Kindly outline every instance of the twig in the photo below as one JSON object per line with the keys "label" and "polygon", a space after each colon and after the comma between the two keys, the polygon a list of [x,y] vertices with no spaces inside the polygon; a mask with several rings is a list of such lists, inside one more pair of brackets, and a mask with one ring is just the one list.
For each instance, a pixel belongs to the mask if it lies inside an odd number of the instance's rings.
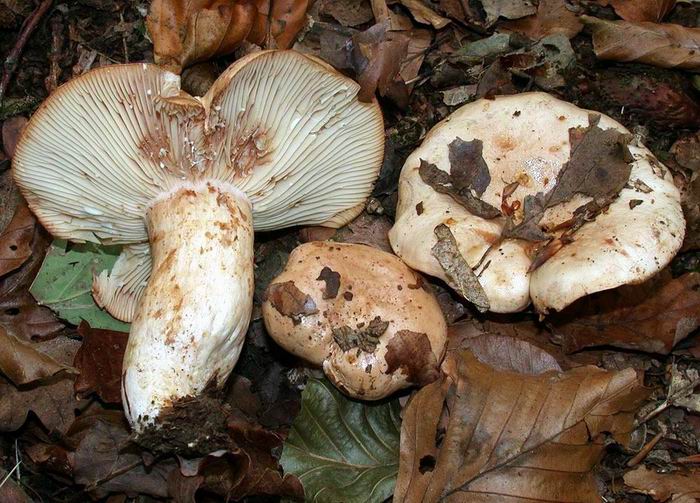
{"label": "twig", "polygon": [[627,466],[629,467],[633,467],[640,463],[663,437],[664,433],[665,432],[661,431],[654,436],[648,443],[644,445],[640,451],[632,458],[628,461]]}
{"label": "twig", "polygon": [[62,53],[63,43],[63,25],[60,16],[57,15],[51,18],[51,50],[49,54],[50,68],[49,74],[45,80],[45,86],[48,93],[52,93],[58,86],[58,82],[61,74],[60,61]]}
{"label": "twig", "polygon": [[11,471],[0,481],[0,487],[1,489],[4,485],[10,478],[14,472],[19,470],[20,462],[18,461]]}
{"label": "twig", "polygon": [[2,103],[11,78],[16,70],[20,56],[27,42],[43,17],[49,9],[53,0],[43,0],[39,6],[35,10],[24,22],[21,28],[19,36],[14,46],[7,56],[3,65],[4,71],[2,79],[0,82],[0,106]]}

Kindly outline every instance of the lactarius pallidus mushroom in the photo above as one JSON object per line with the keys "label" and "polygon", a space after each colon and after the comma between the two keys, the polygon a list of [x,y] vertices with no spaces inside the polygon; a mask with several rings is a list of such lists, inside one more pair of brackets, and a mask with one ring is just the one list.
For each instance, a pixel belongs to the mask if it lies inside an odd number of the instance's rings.
{"label": "lactarius pallidus mushroom", "polygon": [[559,310],[585,295],[650,278],[669,262],[682,245],[685,227],[679,194],[667,169],[643,146],[635,142],[627,130],[611,118],[582,109],[540,92],[478,100],[462,107],[431,130],[419,148],[407,160],[401,172],[396,220],[389,237],[395,253],[414,269],[441,278],[484,311],[513,312],[523,310],[532,301],[537,311]]}
{"label": "lactarius pallidus mushroom", "polygon": [[340,390],[353,397],[368,400],[380,399],[402,388],[429,383],[437,377],[439,364],[445,353],[447,334],[446,324],[436,299],[424,286],[421,277],[393,255],[365,245],[316,241],[301,245],[291,252],[286,268],[268,287],[262,309],[265,325],[272,338],[283,348],[315,365],[322,366],[325,373]]}
{"label": "lactarius pallidus mushroom", "polygon": [[251,313],[253,284],[253,230],[271,230],[305,223],[339,227],[358,214],[371,190],[383,157],[383,124],[378,104],[357,101],[358,85],[321,62],[291,51],[266,51],[246,57],[225,70],[206,95],[198,99],[179,90],[179,77],[150,64],[106,66],[70,81],[50,97],[30,121],[14,157],[15,178],[31,208],[52,235],[78,242],[114,243],[127,245],[113,270],[95,279],[94,296],[112,314],[132,324],[123,369],[123,401],[128,419],[137,432],[154,423],[161,412],[183,397],[195,396],[211,384],[223,384],[238,359]]}

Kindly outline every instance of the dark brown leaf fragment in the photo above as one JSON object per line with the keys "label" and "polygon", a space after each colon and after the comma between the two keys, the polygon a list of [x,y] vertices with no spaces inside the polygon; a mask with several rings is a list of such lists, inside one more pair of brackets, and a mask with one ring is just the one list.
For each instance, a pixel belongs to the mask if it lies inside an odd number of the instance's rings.
{"label": "dark brown leaf fragment", "polygon": [[385,332],[389,325],[389,321],[384,321],[378,316],[367,324],[361,323],[354,329],[346,325],[332,329],[332,333],[334,340],[343,351],[348,351],[354,348],[358,348],[367,353],[373,353],[379,342],[379,337]]}
{"label": "dark brown leaf fragment", "polygon": [[491,179],[488,167],[483,157],[483,143],[480,139],[475,139],[471,141],[465,141],[458,137],[448,145],[451,170],[450,174],[453,184],[458,190],[473,189],[477,196],[481,197],[491,181]]}
{"label": "dark brown leaf fragment", "polygon": [[385,373],[392,373],[398,369],[403,371],[409,382],[422,386],[435,381],[439,376],[438,363],[431,347],[427,334],[406,330],[401,330],[396,332],[387,345],[387,351],[386,355],[387,369]]}
{"label": "dark brown leaf fragment", "polygon": [[311,297],[298,289],[292,280],[282,283],[274,283],[269,286],[266,297],[270,300],[271,304],[283,315],[291,318],[295,324],[298,324],[303,316],[314,314],[318,312],[317,306]]}
{"label": "dark brown leaf fragment", "polygon": [[482,312],[489,310],[490,304],[486,294],[473,271],[459,251],[456,240],[448,226],[440,223],[434,230],[436,236],[438,240],[431,251],[444,271],[449,285],[457,291],[460,295],[473,304]]}
{"label": "dark brown leaf fragment", "polygon": [[517,226],[513,221],[511,217],[507,218],[501,235],[502,239],[522,239],[535,242],[549,239],[549,237],[538,225],[544,214],[545,209],[542,194],[540,193],[534,195],[525,196],[523,208],[524,214],[523,219]]}
{"label": "dark brown leaf fragment", "polygon": [[469,188],[458,189],[451,175],[439,169],[435,164],[429,163],[421,159],[421,163],[419,169],[419,174],[423,182],[427,184],[437,192],[449,195],[458,203],[465,207],[469,212],[482,218],[489,219],[495,218],[501,215],[499,210],[474,195]]}
{"label": "dark brown leaf fragment", "polygon": [[84,395],[94,392],[107,403],[121,403],[121,384],[122,362],[129,334],[125,332],[97,329],[91,328],[87,322],[83,321],[78,328],[78,332],[83,338],[83,342],[75,357],[74,366],[81,372],[75,382],[75,392]]}
{"label": "dark brown leaf fragment", "polygon": [[339,273],[334,271],[328,267],[323,267],[317,281],[325,281],[325,286],[322,297],[324,299],[332,299],[337,297],[338,292],[340,285],[340,281],[341,277]]}

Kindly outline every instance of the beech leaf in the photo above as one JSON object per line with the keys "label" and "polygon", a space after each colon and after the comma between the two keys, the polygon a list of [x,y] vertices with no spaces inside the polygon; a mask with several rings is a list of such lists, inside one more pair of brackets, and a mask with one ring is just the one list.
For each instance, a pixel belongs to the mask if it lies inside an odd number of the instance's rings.
{"label": "beech leaf", "polygon": [[70,249],[65,241],[56,240],[51,245],[39,272],[30,288],[32,294],[40,304],[48,307],[57,312],[60,317],[77,326],[84,319],[94,328],[128,331],[129,325],[117,320],[96,305],[92,297],[92,289],[93,275],[107,269],[111,270],[118,257],[118,247],[102,247],[92,244],[70,245]]}
{"label": "beech leaf", "polygon": [[399,432],[400,425],[398,400],[368,403],[352,400],[344,396],[325,380],[309,379],[302,395],[302,408],[293,425],[289,436],[285,442],[281,462],[285,472],[297,475],[304,488],[306,501],[321,503],[381,503],[391,496],[395,483],[398,466]]}
{"label": "beech leaf", "polygon": [[672,10],[676,3],[676,0],[609,0],[609,4],[612,5],[616,13],[623,19],[627,21],[642,21],[659,22]]}
{"label": "beech leaf", "polygon": [[601,457],[605,448],[607,432],[625,445],[634,426],[634,413],[648,394],[642,384],[642,376],[632,369],[610,372],[594,367],[579,367],[563,373],[550,372],[534,376],[496,370],[480,361],[468,350],[449,352],[444,365],[445,377],[423,388],[414,394],[405,408],[401,434],[401,461],[394,501],[403,503],[449,501],[546,501],[599,502],[596,482],[592,469]]}
{"label": "beech leaf", "polygon": [[696,503],[700,497],[700,469],[691,469],[687,472],[661,473],[644,466],[640,466],[624,474],[624,483],[636,492],[651,495],[655,501],[672,501],[678,503]]}
{"label": "beech leaf", "polygon": [[35,232],[35,228],[36,220],[31,212],[25,203],[21,202],[18,206],[12,219],[5,230],[0,235],[0,276],[4,275],[16,269],[28,260],[32,252],[32,243]]}
{"label": "beech leaf", "polygon": [[691,28],[673,24],[664,24],[648,22],[611,21],[588,16],[580,17],[592,31],[594,49],[596,57],[606,60],[643,63],[665,68],[676,68],[688,70],[700,70],[700,28]]}

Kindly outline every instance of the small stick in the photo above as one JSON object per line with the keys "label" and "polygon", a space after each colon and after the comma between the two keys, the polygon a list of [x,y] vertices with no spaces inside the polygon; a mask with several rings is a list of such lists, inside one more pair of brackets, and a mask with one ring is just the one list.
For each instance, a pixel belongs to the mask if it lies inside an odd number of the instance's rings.
{"label": "small stick", "polygon": [[639,464],[649,453],[663,437],[664,433],[663,431],[658,433],[646,444],[642,448],[635,456],[628,461],[627,466],[629,467],[633,467]]}
{"label": "small stick", "polygon": [[61,73],[60,62],[63,45],[63,25],[61,22],[60,16],[54,16],[50,21],[52,37],[51,50],[49,55],[50,67],[50,71],[45,80],[45,86],[48,93],[50,94],[57,88]]}
{"label": "small stick", "polygon": [[7,56],[3,65],[4,73],[0,85],[0,105],[2,103],[11,78],[16,70],[19,59],[22,52],[31,35],[35,30],[43,17],[49,9],[53,0],[43,0],[39,6],[35,10],[24,22],[21,28],[20,34],[14,46]]}

